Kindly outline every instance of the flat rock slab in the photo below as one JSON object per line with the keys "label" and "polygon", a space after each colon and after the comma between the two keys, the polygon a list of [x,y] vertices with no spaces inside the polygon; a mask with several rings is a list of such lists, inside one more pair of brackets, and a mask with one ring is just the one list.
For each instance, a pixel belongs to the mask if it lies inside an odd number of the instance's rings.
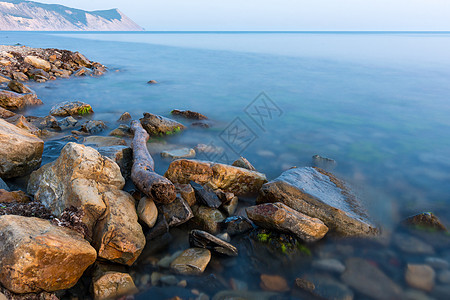
{"label": "flat rock slab", "polygon": [[189,240],[191,247],[204,248],[212,251],[219,254],[230,256],[238,256],[238,250],[232,245],[218,238],[207,232],[199,230],[192,230],[189,234]]}
{"label": "flat rock slab", "polygon": [[40,165],[44,146],[44,142],[39,138],[16,126],[11,124],[0,118],[0,144],[2,145],[0,148],[0,177],[5,178],[11,178],[25,175],[31,172]]}
{"label": "flat rock slab", "polygon": [[255,224],[267,229],[271,229],[283,232],[293,233],[298,238],[306,242],[314,242],[323,238],[328,231],[328,227],[319,219],[310,217],[295,210],[282,203],[267,203],[246,208],[247,215]]}
{"label": "flat rock slab", "polygon": [[203,273],[209,263],[211,257],[211,253],[209,250],[200,248],[191,248],[182,252],[170,265],[171,269],[177,273],[185,275],[199,275]]}
{"label": "flat rock slab", "polygon": [[175,159],[186,158],[192,158],[196,156],[196,153],[194,149],[190,148],[183,148],[179,149],[169,150],[161,152],[161,156],[167,158]]}
{"label": "flat rock slab", "polygon": [[95,262],[97,255],[96,251],[90,244],[74,231],[66,228],[53,225],[47,220],[10,215],[0,216],[0,280],[3,286],[15,293],[28,293],[45,291],[49,292],[70,288],[75,285],[87,267]]}
{"label": "flat rock slab", "polygon": [[277,202],[281,202],[294,209],[309,216],[322,220],[329,228],[344,236],[376,235],[378,232],[377,228],[369,221],[367,216],[356,198],[341,181],[331,174],[316,168],[306,167],[304,168],[294,168],[286,171],[277,178],[266,184],[261,188],[257,203]]}
{"label": "flat rock slab", "polygon": [[157,115],[149,113],[144,113],[144,118],[140,119],[142,126],[148,133],[151,136],[162,136],[174,134],[181,131],[185,129],[185,126],[178,122],[174,120]]}
{"label": "flat rock slab", "polygon": [[191,180],[202,185],[208,185],[212,190],[220,189],[227,192],[231,192],[238,196],[257,193],[261,187],[267,180],[264,174],[246,169],[218,163],[195,160],[179,159],[181,160],[176,160],[171,163],[165,175],[170,180],[175,183],[188,184]]}
{"label": "flat rock slab", "polygon": [[204,189],[203,186],[195,182],[191,181],[190,184],[194,190],[197,202],[203,205],[214,208],[218,208],[221,206],[222,202],[214,192],[209,190]]}

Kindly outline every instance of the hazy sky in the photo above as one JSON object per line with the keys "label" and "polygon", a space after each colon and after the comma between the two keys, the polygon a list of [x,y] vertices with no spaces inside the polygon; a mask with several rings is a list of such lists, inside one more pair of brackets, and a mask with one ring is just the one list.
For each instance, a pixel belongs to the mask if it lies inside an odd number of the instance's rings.
{"label": "hazy sky", "polygon": [[37,0],[37,2],[56,3],[87,10],[118,8],[140,25],[149,30],[450,30],[450,0],[444,0],[188,0],[75,0]]}

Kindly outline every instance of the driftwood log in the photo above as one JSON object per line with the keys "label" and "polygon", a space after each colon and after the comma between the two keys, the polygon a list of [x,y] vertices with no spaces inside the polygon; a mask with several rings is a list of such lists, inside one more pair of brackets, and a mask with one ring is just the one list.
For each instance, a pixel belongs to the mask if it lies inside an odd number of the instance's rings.
{"label": "driftwood log", "polygon": [[131,144],[133,151],[133,164],[131,172],[131,178],[136,187],[142,192],[155,201],[160,203],[167,204],[173,202],[176,198],[176,194],[175,187],[171,181],[164,177],[154,172],[154,162],[147,148],[147,142],[150,137],[139,121],[134,120],[131,124],[131,131],[135,134]]}

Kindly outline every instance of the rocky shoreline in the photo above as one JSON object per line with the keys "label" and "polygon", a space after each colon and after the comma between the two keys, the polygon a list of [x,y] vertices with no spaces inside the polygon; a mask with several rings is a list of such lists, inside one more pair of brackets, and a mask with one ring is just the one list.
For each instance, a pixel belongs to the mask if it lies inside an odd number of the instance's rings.
{"label": "rocky shoreline", "polygon": [[[19,113],[24,107],[42,104],[34,92],[22,83],[31,80],[39,82],[72,76],[103,75],[107,67],[90,61],[80,53],[54,49],[37,49],[15,46],[0,46],[1,65],[0,117],[0,278],[3,294],[12,299],[43,299],[78,298],[109,299],[132,295],[151,287],[168,286],[182,289],[179,299],[209,299],[208,294],[215,294],[214,299],[245,298],[284,299],[297,298],[353,299],[355,294],[375,299],[393,299],[406,298],[407,292],[394,282],[376,265],[361,257],[333,258],[332,254],[326,253],[313,261],[312,267],[334,276],[306,274],[289,283],[281,274],[258,273],[261,291],[248,291],[237,279],[226,283],[213,273],[224,268],[218,260],[249,256],[247,268],[252,268],[252,261],[271,259],[278,263],[289,265],[292,260],[311,255],[310,248],[324,239],[356,239],[366,243],[383,243],[386,234],[370,220],[359,199],[345,183],[332,174],[317,167],[292,167],[270,181],[242,156],[231,165],[194,159],[196,151],[190,148],[176,149],[160,152],[161,156],[172,160],[165,174],[156,174],[149,138],[164,138],[183,131],[201,122],[209,127],[213,123],[205,115],[190,111],[172,110],[173,119],[149,113],[135,121],[127,111],[119,118],[117,127],[106,136],[96,136],[107,128],[103,121],[93,119],[95,109],[82,101],[65,101],[53,106],[46,117],[23,116]],[[425,229],[443,235],[441,248],[450,245],[446,228],[433,214],[420,214],[406,220],[400,227],[410,232],[391,241],[399,249],[417,254],[434,255],[434,248],[413,237]],[[435,269],[417,259],[405,267],[405,282],[413,289],[435,293]],[[176,232],[189,241],[187,246],[152,263],[157,271],[137,277],[130,269],[154,258],[151,254],[170,242],[171,233]],[[44,143],[57,134],[67,135],[67,142],[55,161],[41,166]],[[22,176],[28,182],[26,191],[11,191],[6,181]],[[218,285],[212,288],[207,284],[194,287],[189,280],[205,273],[209,269],[215,270],[205,279]],[[443,272],[449,269],[448,262],[440,274],[440,283],[450,282]],[[315,160],[334,164],[333,160],[313,156]],[[214,150],[199,144],[197,152]],[[371,281],[378,283],[381,291],[375,290]],[[251,245],[241,248],[240,241]],[[261,260],[258,253],[266,253]]]}

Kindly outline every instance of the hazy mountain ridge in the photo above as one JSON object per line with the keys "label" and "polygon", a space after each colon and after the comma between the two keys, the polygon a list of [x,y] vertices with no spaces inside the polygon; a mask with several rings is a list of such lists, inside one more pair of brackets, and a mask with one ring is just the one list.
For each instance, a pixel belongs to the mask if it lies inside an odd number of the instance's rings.
{"label": "hazy mountain ridge", "polygon": [[94,31],[139,31],[144,29],[129,18],[117,9],[94,11],[86,11],[55,4],[44,4],[30,1],[12,0],[0,0],[0,30],[32,30],[55,31],[79,31],[83,30]]}

